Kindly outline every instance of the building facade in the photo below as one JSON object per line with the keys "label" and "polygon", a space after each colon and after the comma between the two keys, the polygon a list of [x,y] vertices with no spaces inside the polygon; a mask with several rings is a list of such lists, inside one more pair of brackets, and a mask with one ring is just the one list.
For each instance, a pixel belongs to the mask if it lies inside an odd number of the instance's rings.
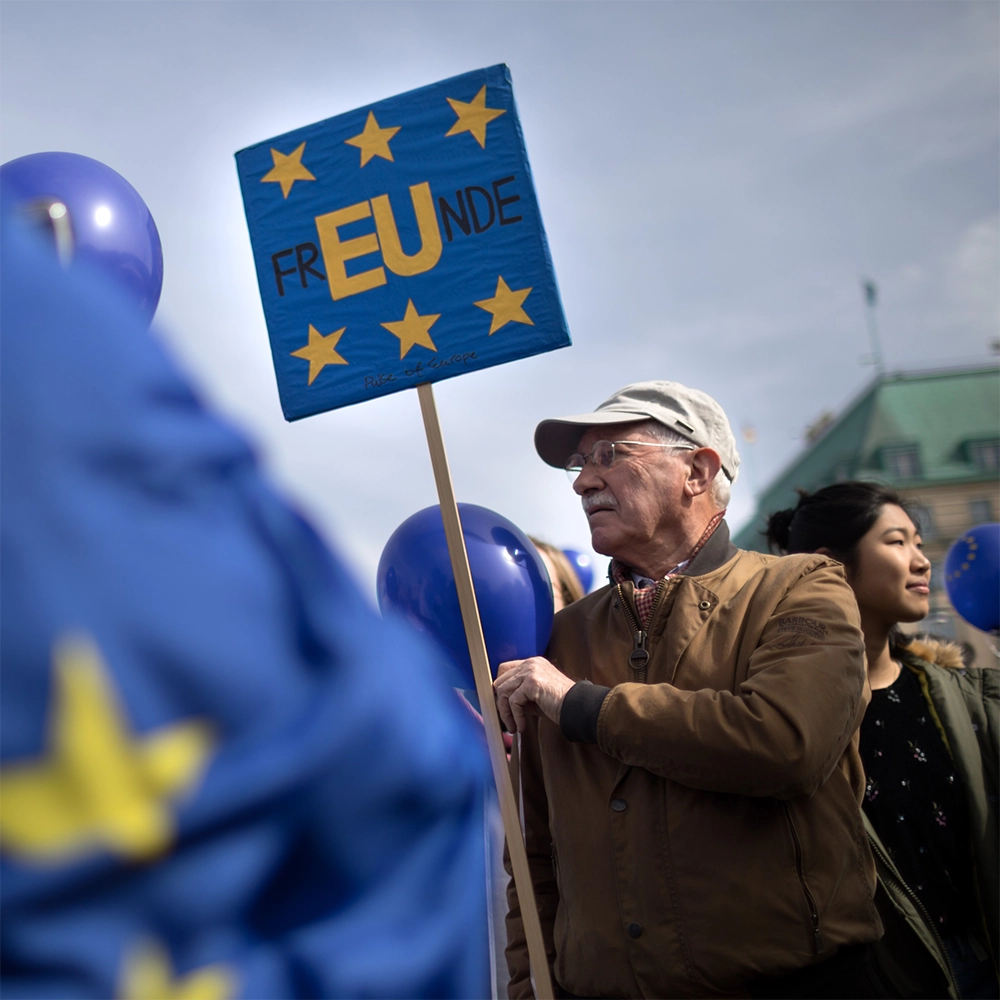
{"label": "building facade", "polygon": [[735,535],[734,542],[742,548],[767,551],[763,531],[769,513],[796,505],[798,488],[811,492],[835,482],[857,479],[884,482],[918,503],[925,550],[933,565],[931,614],[913,629],[930,632],[972,645],[978,665],[999,665],[995,639],[970,626],[953,611],[944,588],[943,561],[952,542],[971,527],[1000,519],[1000,368],[988,367],[898,373],[876,377],[837,417],[824,418],[810,429],[807,447],[760,493],[754,518]]}

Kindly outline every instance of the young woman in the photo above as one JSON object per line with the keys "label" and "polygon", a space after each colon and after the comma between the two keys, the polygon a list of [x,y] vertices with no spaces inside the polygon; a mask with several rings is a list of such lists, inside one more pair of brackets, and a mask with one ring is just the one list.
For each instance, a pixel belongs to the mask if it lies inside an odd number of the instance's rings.
{"label": "young woman", "polygon": [[769,543],[784,553],[819,552],[842,561],[859,605],[873,695],[860,730],[860,750],[867,778],[863,812],[881,883],[875,900],[887,932],[876,948],[884,977],[905,997],[963,996],[997,998],[998,833],[998,670],[965,668],[958,647],[946,643],[908,640],[895,626],[918,621],[928,614],[930,569],[909,504],[891,489],[874,483],[848,482],[802,496],[797,507],[770,516],[767,533]]}

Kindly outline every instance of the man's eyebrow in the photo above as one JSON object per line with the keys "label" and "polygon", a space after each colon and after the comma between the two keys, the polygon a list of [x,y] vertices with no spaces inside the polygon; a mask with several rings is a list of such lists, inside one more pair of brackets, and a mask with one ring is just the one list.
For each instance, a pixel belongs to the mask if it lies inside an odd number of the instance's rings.
{"label": "man's eyebrow", "polygon": [[[886,529],[881,533],[881,537],[895,531],[899,531],[905,534],[910,533],[910,528],[903,526],[894,526]],[[914,529],[912,533],[916,535],[920,534],[918,530]]]}

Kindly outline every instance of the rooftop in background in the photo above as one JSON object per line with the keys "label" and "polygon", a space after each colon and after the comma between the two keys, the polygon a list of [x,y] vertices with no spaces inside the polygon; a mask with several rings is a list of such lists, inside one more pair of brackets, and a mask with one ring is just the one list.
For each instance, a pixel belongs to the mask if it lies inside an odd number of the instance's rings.
{"label": "rooftop in background", "polygon": [[810,428],[808,447],[760,493],[754,518],[735,535],[734,542],[742,548],[767,551],[762,532],[768,513],[796,505],[798,488],[811,492],[834,482],[856,479],[883,482],[908,492],[925,487],[996,481],[1000,472],[1000,369],[993,365],[983,367],[894,373],[877,377],[835,418],[822,418]]}

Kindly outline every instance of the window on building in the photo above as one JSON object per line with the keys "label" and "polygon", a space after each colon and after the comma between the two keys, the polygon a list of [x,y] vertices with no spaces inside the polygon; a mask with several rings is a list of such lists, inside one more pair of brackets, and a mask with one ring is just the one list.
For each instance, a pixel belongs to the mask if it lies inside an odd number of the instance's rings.
{"label": "window on building", "polygon": [[980,470],[984,472],[996,472],[1000,467],[1000,441],[982,441],[969,443],[969,457],[972,463]]}
{"label": "window on building", "polygon": [[991,522],[994,520],[991,500],[988,498],[974,498],[969,501],[969,512],[972,525],[977,525]]}
{"label": "window on building", "polygon": [[922,470],[918,446],[912,446],[900,447],[886,450],[883,457],[884,467],[895,479],[918,479],[922,474]]}
{"label": "window on building", "polygon": [[933,511],[930,507],[923,505],[917,505],[914,510],[914,516],[917,528],[924,542],[932,541],[937,537],[938,533]]}

